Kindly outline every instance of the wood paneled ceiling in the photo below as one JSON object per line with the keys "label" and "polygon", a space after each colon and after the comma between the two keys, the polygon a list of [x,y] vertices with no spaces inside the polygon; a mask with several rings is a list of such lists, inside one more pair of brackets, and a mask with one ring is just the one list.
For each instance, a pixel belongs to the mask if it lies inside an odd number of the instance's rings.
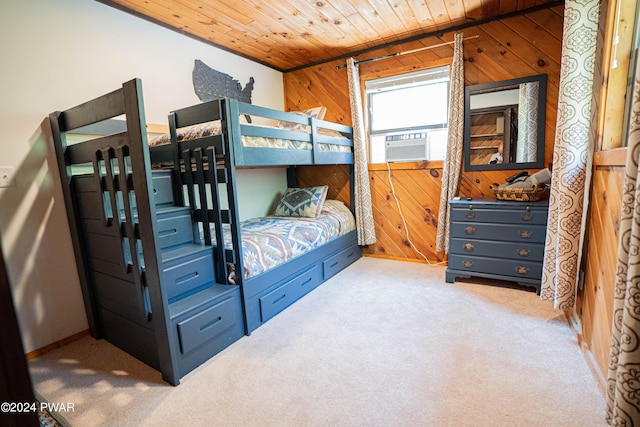
{"label": "wood paneled ceiling", "polygon": [[448,29],[465,27],[529,10],[563,3],[553,0],[323,0],[97,0],[123,10],[284,72],[331,59],[360,53],[380,47],[433,35]]}

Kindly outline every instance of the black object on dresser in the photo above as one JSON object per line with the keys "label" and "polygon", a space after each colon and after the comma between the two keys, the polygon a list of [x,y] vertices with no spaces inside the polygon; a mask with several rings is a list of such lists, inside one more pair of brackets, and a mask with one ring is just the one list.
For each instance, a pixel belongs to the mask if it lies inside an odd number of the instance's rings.
{"label": "black object on dresser", "polygon": [[448,267],[446,271],[446,282],[451,283],[458,277],[464,278],[477,277],[514,281],[522,286],[535,288],[536,292],[540,293],[548,212],[548,201],[525,202],[511,201],[499,201],[494,199],[450,200],[450,238]]}

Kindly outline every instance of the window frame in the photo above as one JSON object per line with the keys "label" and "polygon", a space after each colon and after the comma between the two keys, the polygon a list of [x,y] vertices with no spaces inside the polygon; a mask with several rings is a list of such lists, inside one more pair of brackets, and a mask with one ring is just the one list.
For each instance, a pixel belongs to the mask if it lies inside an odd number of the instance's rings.
{"label": "window frame", "polygon": [[[448,129],[451,82],[451,63],[447,60],[436,61],[422,68],[413,68],[409,70],[393,70],[363,79],[362,84],[362,90],[366,112],[365,117],[365,122],[367,141],[367,153],[369,168],[373,170],[378,169],[379,166],[385,166],[389,162],[377,163],[371,163],[371,137],[401,132],[406,133],[421,131],[428,131],[432,129]],[[367,82],[398,76],[423,73],[426,71],[446,67],[448,70],[449,78],[446,82],[447,97],[446,100],[446,117],[445,128],[442,123],[419,126],[402,127],[372,131],[373,113],[371,98],[376,93],[367,91]],[[434,165],[443,164],[441,159],[425,159],[420,161],[402,162],[391,162],[398,168],[414,169],[410,165],[417,165],[416,168],[422,168],[426,164]]]}

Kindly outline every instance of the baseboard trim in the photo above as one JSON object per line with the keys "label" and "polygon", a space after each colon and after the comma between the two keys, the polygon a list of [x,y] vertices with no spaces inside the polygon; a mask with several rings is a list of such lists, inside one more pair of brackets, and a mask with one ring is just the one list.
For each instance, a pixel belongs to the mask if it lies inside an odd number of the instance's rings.
{"label": "baseboard trim", "polygon": [[363,257],[375,258],[382,259],[399,261],[419,263],[424,264],[431,265],[435,265],[446,266],[448,261],[431,261],[427,262],[423,259],[413,258],[408,258],[388,256],[376,254],[367,254],[363,252]]}
{"label": "baseboard trim", "polygon": [[584,356],[591,371],[597,382],[601,392],[605,400],[607,396],[607,379],[605,376],[600,370],[593,354],[586,344],[583,340],[579,339],[580,346],[582,350]]}
{"label": "baseboard trim", "polygon": [[575,310],[565,310],[565,315],[568,322],[576,337],[577,343],[581,350],[589,368],[593,375],[604,398],[606,399],[607,391],[607,378],[601,370],[588,344],[584,339],[580,320],[578,316],[576,315]]}
{"label": "baseboard trim", "polygon": [[60,348],[80,339],[90,335],[89,329],[87,329],[58,341],[45,346],[41,348],[27,353],[26,356],[27,361],[34,359],[43,355],[55,349]]}

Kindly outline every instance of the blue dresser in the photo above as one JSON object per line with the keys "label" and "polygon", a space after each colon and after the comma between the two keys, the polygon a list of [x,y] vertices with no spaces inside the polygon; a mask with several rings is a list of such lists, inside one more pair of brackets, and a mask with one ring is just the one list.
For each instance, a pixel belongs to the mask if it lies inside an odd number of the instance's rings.
{"label": "blue dresser", "polygon": [[529,202],[499,201],[494,199],[450,200],[450,240],[448,266],[446,273],[446,282],[451,283],[458,277],[464,278],[477,277],[513,281],[522,286],[535,288],[536,292],[540,292],[548,212],[548,201]]}

